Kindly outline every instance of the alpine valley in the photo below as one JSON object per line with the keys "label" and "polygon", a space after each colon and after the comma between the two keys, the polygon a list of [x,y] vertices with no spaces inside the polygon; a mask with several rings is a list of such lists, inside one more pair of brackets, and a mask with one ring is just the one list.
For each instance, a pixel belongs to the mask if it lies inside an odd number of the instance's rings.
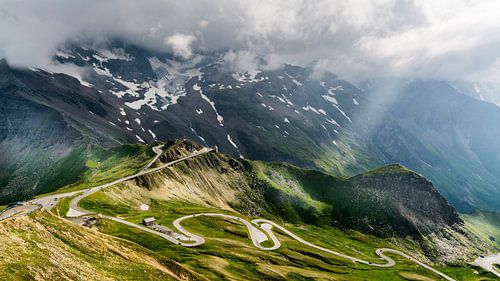
{"label": "alpine valley", "polygon": [[332,73],[317,74],[312,67],[287,64],[272,68],[241,68],[228,62],[228,52],[194,53],[189,59],[119,41],[99,45],[69,44],[54,54],[50,68],[18,68],[0,60],[0,206],[0,257],[1,280],[454,280],[499,280],[499,266],[484,261],[500,249],[500,108],[496,103],[493,86],[476,82],[389,78],[349,82]]}

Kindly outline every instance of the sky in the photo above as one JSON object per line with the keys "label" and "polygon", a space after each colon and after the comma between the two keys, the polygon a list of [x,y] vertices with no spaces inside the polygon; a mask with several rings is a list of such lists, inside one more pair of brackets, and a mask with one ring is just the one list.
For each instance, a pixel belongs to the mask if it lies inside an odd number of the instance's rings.
{"label": "sky", "polygon": [[218,51],[226,52],[225,58],[236,67],[245,68],[257,65],[269,68],[277,67],[284,63],[314,66],[317,72],[330,71],[346,78],[362,77],[397,76],[416,78],[482,80],[496,82],[500,68],[500,1],[494,0],[469,1],[437,0],[430,1],[392,0],[359,0],[355,1],[335,0],[253,0],[249,1],[213,0],[186,1],[154,0],[129,1],[121,0],[0,0],[0,57],[6,58],[11,65],[23,67],[40,67],[51,63],[51,56],[69,42],[82,42],[86,44],[103,44],[112,39],[120,39],[151,49],[172,52],[181,58],[190,58],[195,53]]}

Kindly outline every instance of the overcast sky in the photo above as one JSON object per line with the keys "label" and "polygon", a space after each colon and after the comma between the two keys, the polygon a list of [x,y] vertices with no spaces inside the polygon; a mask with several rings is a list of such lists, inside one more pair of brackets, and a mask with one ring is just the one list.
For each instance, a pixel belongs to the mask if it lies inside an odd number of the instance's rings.
{"label": "overcast sky", "polygon": [[318,70],[329,70],[346,77],[388,75],[397,75],[422,78],[498,80],[500,51],[500,0],[465,1],[439,0],[408,1],[380,0],[263,0],[160,1],[90,0],[0,0],[0,57],[4,57],[14,66],[42,66],[48,63],[53,52],[69,41],[103,42],[110,38],[121,38],[146,47],[174,52],[179,56],[187,58],[198,51],[231,50],[226,57],[243,66],[255,63],[255,57],[265,57],[269,68],[285,62],[306,65],[314,62]]}

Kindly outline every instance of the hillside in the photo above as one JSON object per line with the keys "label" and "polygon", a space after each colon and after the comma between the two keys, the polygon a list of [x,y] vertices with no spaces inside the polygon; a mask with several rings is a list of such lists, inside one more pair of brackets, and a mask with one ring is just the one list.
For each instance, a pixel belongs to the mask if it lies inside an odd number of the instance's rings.
{"label": "hillside", "polygon": [[[160,172],[144,176],[95,193],[79,203],[86,209],[138,223],[145,217],[151,216],[168,226],[176,217],[201,212],[218,212],[242,215],[246,217],[261,217],[273,219],[291,227],[310,237],[303,229],[315,229],[321,233],[333,233],[349,240],[358,234],[365,236],[358,242],[360,247],[366,243],[388,243],[395,247],[417,254],[420,259],[443,264],[463,264],[484,251],[488,251],[488,246],[463,228],[463,222],[455,211],[427,180],[403,167],[395,165],[350,178],[340,178],[311,170],[304,170],[288,165],[276,163],[272,164],[236,159],[212,152]],[[150,238],[129,234],[130,228],[126,229],[113,222],[103,220],[96,225],[102,231],[138,242],[143,245],[157,249],[156,242],[147,242]],[[164,162],[198,148],[194,143],[184,141],[172,145],[159,160]],[[211,235],[219,236],[204,221],[199,227]],[[221,253],[207,245],[211,250],[207,254],[224,258],[230,252]],[[226,229],[226,233],[221,238],[240,231]],[[140,206],[145,204],[151,207],[148,211],[141,211]],[[245,258],[243,264],[253,263]],[[207,220],[212,224],[217,221]]]}
{"label": "hillside", "polygon": [[[56,255],[71,256],[86,274],[81,280],[93,280],[93,276],[115,279],[131,279],[144,270],[148,273],[140,277],[145,280],[156,280],[161,274],[174,278],[181,274],[191,280],[198,278],[241,280],[303,280],[309,278],[321,280],[364,280],[375,277],[381,280],[414,280],[439,279],[435,274],[398,255],[390,254],[396,263],[395,267],[381,268],[369,266],[381,261],[375,254],[376,249],[389,248],[408,253],[417,259],[433,266],[456,280],[490,280],[491,275],[466,264],[480,254],[493,249],[466,230],[456,212],[426,179],[400,165],[391,165],[352,177],[336,177],[319,171],[302,169],[288,164],[259,162],[235,158],[215,152],[210,152],[155,172],[102,189],[80,201],[80,206],[97,213],[86,218],[68,218],[71,222],[61,220],[46,212],[36,212],[26,217],[14,218],[0,223],[5,242],[25,236],[23,228],[31,229],[30,239],[39,239],[36,247],[54,243],[53,251],[45,252],[20,250],[20,244],[8,244],[7,256],[16,251],[15,260],[7,259],[4,265],[12,269],[6,278],[14,280],[20,276],[29,276],[42,279],[48,274],[70,279],[72,272],[65,264],[49,262]],[[236,216],[250,221],[257,218],[266,218],[276,222],[307,241],[328,249],[366,260],[370,264],[359,264],[342,257],[306,246],[279,230],[273,230],[281,244],[277,249],[269,251],[256,248],[250,243],[246,229],[235,220],[205,217],[192,218],[182,224],[190,231],[206,238],[205,243],[193,248],[180,246],[158,236],[116,221],[112,217],[137,225],[145,218],[154,216],[158,224],[171,228],[175,219],[201,213],[215,213]],[[163,146],[163,152],[151,167],[156,167],[188,155],[203,148],[197,144],[187,140],[180,140]],[[115,260],[114,255],[125,256],[120,252],[102,253],[110,247],[118,247],[128,254],[122,262],[113,262],[113,267],[102,267],[92,255],[105,255],[107,260]],[[73,197],[61,199],[52,212],[64,216]],[[70,186],[65,190],[78,190],[98,182],[95,177],[84,177],[78,185]],[[43,269],[32,268],[25,270],[18,266],[29,259],[43,265]],[[99,249],[90,250],[85,247],[91,244]],[[261,246],[270,247],[270,241],[265,241]],[[73,223],[87,225],[83,229]],[[129,267],[127,262],[134,262],[135,266]],[[99,166],[99,161],[95,161],[92,166]],[[135,262],[135,256],[143,262]]]}
{"label": "hillside", "polygon": [[500,213],[488,212],[478,212],[470,214],[464,214],[460,217],[466,222],[466,228],[480,237],[485,241],[487,241],[493,245],[498,249],[500,248]]}
{"label": "hillside", "polygon": [[[0,154],[0,203],[7,203],[26,199],[38,194],[51,191],[78,180],[79,175],[86,170],[85,161],[93,155],[102,154],[103,148],[131,142],[107,121],[105,106],[110,104],[109,100],[82,86],[74,79],[64,75],[50,75],[46,73],[23,71],[10,68],[5,61],[0,60]],[[113,153],[115,157],[121,154]]]}
{"label": "hillside", "polygon": [[183,266],[169,259],[154,254],[150,251],[128,241],[116,239],[102,233],[75,225],[46,212],[40,212],[33,216],[0,222],[0,238],[2,242],[0,246],[0,268],[3,280],[139,280],[202,280]]}

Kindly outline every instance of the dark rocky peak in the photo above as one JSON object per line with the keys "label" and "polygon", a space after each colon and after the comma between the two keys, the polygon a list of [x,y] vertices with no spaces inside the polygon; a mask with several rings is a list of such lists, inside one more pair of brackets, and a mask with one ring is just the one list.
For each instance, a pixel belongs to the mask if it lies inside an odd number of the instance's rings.
{"label": "dark rocky peak", "polygon": [[406,220],[417,230],[422,233],[428,233],[436,231],[445,226],[453,227],[456,225],[462,225],[463,223],[455,209],[438,191],[429,180],[422,176],[399,164],[393,164],[370,171],[351,178],[353,183],[356,187],[370,190],[376,197],[381,209],[387,208],[396,212]]}

